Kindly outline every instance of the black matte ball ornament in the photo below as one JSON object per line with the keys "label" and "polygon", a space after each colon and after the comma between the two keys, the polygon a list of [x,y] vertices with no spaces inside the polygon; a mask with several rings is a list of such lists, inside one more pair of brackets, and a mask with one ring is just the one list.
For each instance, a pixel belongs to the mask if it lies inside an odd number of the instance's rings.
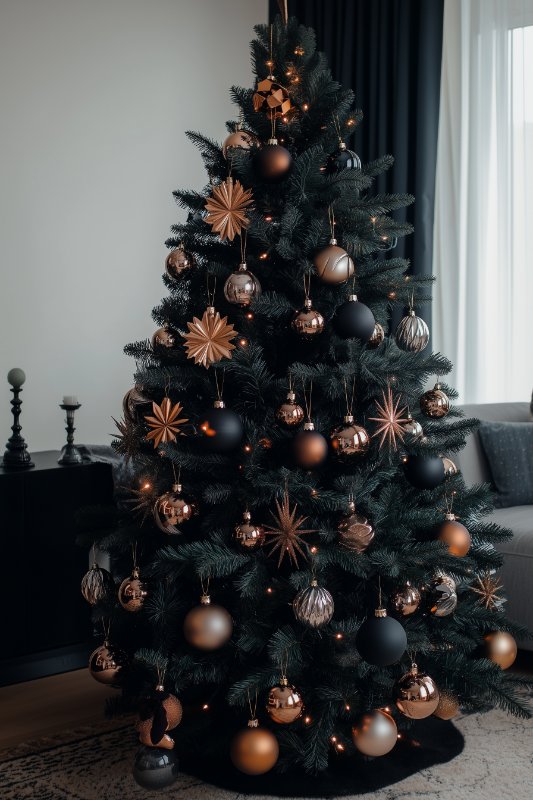
{"label": "black matte ball ornament", "polygon": [[259,178],[266,183],[275,183],[281,181],[287,175],[291,168],[292,164],[292,157],[288,150],[279,144],[276,138],[272,138],[257,152],[254,158],[254,167]]}
{"label": "black matte ball ornament", "polygon": [[355,152],[348,149],[345,143],[341,141],[337,150],[332,153],[328,158],[326,168],[327,173],[334,174],[344,170],[361,169],[361,161],[359,157]]}
{"label": "black matte ball ornament", "polygon": [[422,455],[409,455],[406,460],[404,469],[407,480],[416,488],[424,490],[429,490],[434,489],[444,481],[445,477],[445,470],[442,458],[436,456]]}
{"label": "black matte ball ornament", "polygon": [[177,780],[179,773],[179,762],[175,750],[169,750],[142,745],[138,750],[135,757],[132,773],[135,780],[142,788],[149,790],[159,790],[170,786]]}
{"label": "black matte ball ornament", "polygon": [[223,400],[216,400],[213,408],[206,412],[199,425],[199,431],[203,447],[210,452],[217,453],[225,453],[236,449],[242,441],[243,429],[242,423],[238,415],[230,409],[226,408]]}
{"label": "black matte ball ornament", "polygon": [[345,302],[337,308],[333,320],[333,326],[337,334],[342,338],[346,339],[355,337],[368,342],[374,333],[375,323],[375,319],[371,310],[364,304],[357,299],[357,295],[351,294]]}
{"label": "black matte ball ornament", "polygon": [[399,621],[389,616],[384,608],[379,608],[374,611],[374,616],[368,617],[359,629],[355,640],[357,649],[362,658],[370,664],[378,666],[388,666],[396,662],[401,658],[407,647],[407,638],[405,630]]}

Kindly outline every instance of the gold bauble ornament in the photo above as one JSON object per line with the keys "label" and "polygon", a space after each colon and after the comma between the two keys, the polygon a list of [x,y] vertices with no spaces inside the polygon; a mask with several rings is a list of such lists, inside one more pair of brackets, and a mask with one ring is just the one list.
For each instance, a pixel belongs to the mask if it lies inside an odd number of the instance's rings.
{"label": "gold bauble ornament", "polygon": [[287,677],[283,675],[280,679],[279,684],[271,688],[268,697],[266,709],[270,719],[279,724],[290,724],[302,716],[304,707],[302,697],[296,688],[288,683]]}
{"label": "gold bauble ornament", "polygon": [[276,764],[279,756],[279,747],[276,737],[268,729],[260,727],[257,719],[248,721],[248,727],[237,734],[232,740],[230,754],[231,759],[236,768],[245,774],[254,776],[265,774]]}
{"label": "gold bauble ornament", "polygon": [[234,271],[227,279],[224,286],[224,294],[227,301],[234,304],[246,307],[261,294],[261,286],[257,278],[247,269],[247,265],[243,262],[239,266],[238,270]]}
{"label": "gold bauble ornament", "polygon": [[257,550],[264,544],[266,536],[264,528],[260,525],[253,524],[251,520],[251,514],[247,509],[243,514],[243,522],[236,525],[234,535],[235,540],[238,541],[242,548],[248,550]]}
{"label": "gold bauble ornament", "polygon": [[383,341],[385,337],[384,327],[376,321],[373,333],[367,343],[367,346],[371,349],[376,349]]}
{"label": "gold bauble ornament", "polygon": [[370,445],[370,437],[365,428],[355,424],[353,414],[346,414],[342,424],[334,428],[330,436],[330,440],[335,453],[339,456],[344,458],[357,457],[362,457],[368,452]]}
{"label": "gold bauble ornament", "polygon": [[408,581],[407,581],[404,587],[403,587],[392,595],[391,602],[394,611],[404,616],[408,616],[416,612],[419,607],[421,599],[420,591]]}
{"label": "gold bauble ornament", "polygon": [[442,389],[440,383],[437,382],[432,390],[427,391],[420,397],[420,407],[422,412],[428,417],[438,419],[447,415],[450,408],[450,402],[448,397]]}
{"label": "gold bauble ornament", "polygon": [[365,517],[356,513],[356,509],[354,501],[350,500],[348,504],[349,513],[341,519],[338,525],[339,539],[340,543],[347,549],[360,554],[364,552],[372,541],[375,535],[375,533],[372,526]]}
{"label": "gold bauble ornament", "polygon": [[423,719],[434,713],[439,703],[439,692],[436,685],[430,676],[418,670],[417,664],[413,663],[409,672],[403,675],[396,684],[395,688],[396,698],[396,705],[403,715],[411,719]]}
{"label": "gold bauble ornament", "polygon": [[291,326],[294,331],[303,338],[309,339],[323,332],[325,324],[324,317],[317,310],[312,308],[312,302],[310,298],[306,298],[303,309],[296,311],[291,323]]}
{"label": "gold bauble ornament", "polygon": [[515,640],[511,634],[505,631],[495,631],[484,636],[483,654],[487,658],[500,666],[502,670],[508,669],[515,661],[517,654],[517,645]]}
{"label": "gold bauble ornament", "polygon": [[258,147],[259,142],[255,134],[237,127],[235,131],[229,134],[224,141],[222,147],[222,151],[225,158],[231,158],[233,150],[249,150]]}
{"label": "gold bauble ornament", "polygon": [[391,751],[396,743],[398,735],[396,723],[391,715],[383,709],[376,709],[368,713],[364,714],[352,728],[352,736],[354,747],[366,756],[376,757],[384,755]]}
{"label": "gold bauble ornament", "polygon": [[194,257],[183,249],[185,248],[181,246],[170,251],[165,260],[165,266],[166,274],[171,278],[175,280],[194,266],[195,262]]}
{"label": "gold bauble ornament", "polygon": [[202,594],[200,604],[189,611],[185,618],[183,628],[185,638],[189,644],[201,650],[209,651],[219,649],[230,639],[233,631],[233,622],[230,614],[226,609],[218,605],[211,604],[210,595]]}
{"label": "gold bauble ornament", "polygon": [[163,532],[169,534],[177,534],[181,533],[178,526],[189,520],[192,516],[194,512],[194,504],[182,497],[182,485],[179,483],[173,483],[171,492],[167,492],[157,499],[153,511],[154,519],[159,529]]}
{"label": "gold bauble ornament", "polygon": [[447,545],[450,554],[459,557],[463,557],[468,554],[471,544],[471,537],[466,527],[460,523],[452,512],[446,513],[444,522],[439,526],[438,535],[438,539]]}
{"label": "gold bauble ornament", "polygon": [[296,401],[296,394],[291,389],[287,395],[286,401],[279,406],[276,412],[276,417],[277,421],[289,428],[295,427],[301,423],[304,418],[304,413],[303,409]]}
{"label": "gold bauble ornament", "polygon": [[103,644],[96,648],[91,654],[89,660],[89,671],[92,677],[98,682],[110,686],[115,686],[119,684],[122,670],[127,663],[127,655],[121,650],[113,645],[109,641],[105,640]]}
{"label": "gold bauble ornament", "polygon": [[137,612],[141,610],[144,604],[145,599],[148,593],[145,588],[145,584],[141,581],[138,567],[134,566],[131,575],[123,580],[119,588],[118,595],[118,599],[122,607],[129,612]]}
{"label": "gold bauble ornament", "polygon": [[314,264],[318,277],[325,283],[335,285],[344,283],[355,274],[354,262],[347,252],[342,248],[338,246],[336,238],[331,238],[328,246],[317,253],[314,258]]}
{"label": "gold bauble ornament", "polygon": [[158,348],[173,348],[175,345],[175,335],[166,325],[156,330],[151,339],[152,349],[155,350]]}
{"label": "gold bauble ornament", "polygon": [[443,720],[449,720],[456,716],[459,712],[459,702],[456,696],[447,690],[439,690],[439,701],[436,710],[433,712],[435,716]]}
{"label": "gold bauble ornament", "polygon": [[288,92],[285,88],[275,81],[274,77],[271,75],[264,79],[258,82],[257,87],[252,99],[254,110],[266,113],[269,119],[275,119],[290,113],[292,106]]}

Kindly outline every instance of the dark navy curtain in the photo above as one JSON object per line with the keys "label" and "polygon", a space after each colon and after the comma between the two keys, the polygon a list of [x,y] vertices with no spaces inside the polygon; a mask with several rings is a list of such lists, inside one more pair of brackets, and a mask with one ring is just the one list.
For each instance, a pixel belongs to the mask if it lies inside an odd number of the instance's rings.
{"label": "dark navy curtain", "polygon": [[[416,196],[416,204],[397,216],[414,224],[415,234],[401,239],[391,254],[411,259],[411,273],[430,276],[432,269],[432,247],[442,42],[443,0],[288,0],[289,15],[297,17],[302,24],[313,27],[316,31],[318,47],[326,53],[335,79],[355,92],[357,106],[365,116],[352,138],[354,148],[365,162],[390,152],[395,158],[394,167],[377,181],[377,191],[408,192]],[[270,0],[271,19],[278,13],[278,2]],[[429,318],[429,309],[424,309],[424,317]]]}

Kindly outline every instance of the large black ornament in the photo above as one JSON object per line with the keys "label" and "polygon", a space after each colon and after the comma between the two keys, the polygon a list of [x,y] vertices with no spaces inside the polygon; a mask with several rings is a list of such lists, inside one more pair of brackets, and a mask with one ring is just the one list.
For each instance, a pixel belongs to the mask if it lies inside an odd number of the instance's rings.
{"label": "large black ornament", "polygon": [[230,409],[226,408],[223,400],[216,400],[213,408],[206,412],[199,425],[199,430],[202,444],[207,451],[215,453],[227,453],[237,448],[242,441],[243,433],[242,423],[238,415]]}
{"label": "large black ornament", "polygon": [[345,302],[338,307],[333,318],[333,326],[337,334],[344,339],[356,337],[364,341],[369,341],[374,332],[375,324],[375,318],[370,308],[358,300],[356,295],[352,293]]}
{"label": "large black ornament", "polygon": [[415,488],[427,490],[433,489],[440,485],[445,479],[445,470],[442,458],[436,456],[422,455],[409,455],[406,460],[404,469],[406,478]]}
{"label": "large black ornament", "polygon": [[169,750],[142,745],[138,750],[135,757],[132,773],[135,780],[142,788],[149,790],[158,790],[171,786],[177,779],[179,775],[179,762],[175,750]]}
{"label": "large black ornament", "polygon": [[344,170],[361,169],[361,161],[359,157],[355,152],[348,149],[345,143],[341,141],[337,150],[328,157],[326,168],[326,172],[330,174],[334,174]]}
{"label": "large black ornament", "polygon": [[365,620],[357,633],[355,643],[361,657],[370,664],[378,666],[388,666],[396,662],[401,658],[407,647],[407,638],[405,630],[399,621],[389,616],[384,608],[375,609],[374,615]]}
{"label": "large black ornament", "polygon": [[291,168],[292,164],[292,157],[289,151],[278,143],[277,139],[272,138],[257,152],[254,158],[254,168],[259,178],[266,183],[276,183],[282,180],[287,175]]}

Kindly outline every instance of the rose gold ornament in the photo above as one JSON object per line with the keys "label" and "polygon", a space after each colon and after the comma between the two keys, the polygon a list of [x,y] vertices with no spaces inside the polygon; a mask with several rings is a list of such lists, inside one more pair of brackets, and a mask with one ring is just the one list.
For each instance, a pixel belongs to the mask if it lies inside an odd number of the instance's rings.
{"label": "rose gold ornament", "polygon": [[383,341],[385,337],[385,333],[383,327],[380,323],[376,322],[375,325],[374,330],[367,344],[370,349],[376,349]]}
{"label": "rose gold ornament", "polygon": [[375,533],[372,526],[365,517],[357,513],[354,501],[350,500],[348,506],[349,514],[341,518],[338,525],[339,539],[340,543],[347,549],[360,554],[364,552],[373,540]]}
{"label": "rose gold ornament", "polygon": [[421,424],[413,418],[410,412],[408,412],[405,422],[403,424],[403,428],[404,438],[407,443],[413,443],[421,439],[424,434]]}
{"label": "rose gold ornament", "polygon": [[133,424],[138,422],[138,415],[139,409],[143,406],[147,406],[151,407],[151,400],[143,394],[143,387],[136,385],[125,393],[122,403],[124,419],[129,421]]}
{"label": "rose gold ornament", "polygon": [[295,504],[291,510],[288,489],[285,488],[282,503],[275,499],[276,513],[270,512],[274,525],[264,525],[265,536],[273,537],[268,541],[273,545],[267,555],[271,555],[279,550],[278,568],[286,556],[298,568],[298,554],[307,560],[307,555],[302,546],[303,542],[302,537],[317,531],[313,529],[302,529],[301,527],[308,517],[297,517],[298,504]]}
{"label": "rose gold ornament", "polygon": [[456,716],[460,712],[459,703],[457,697],[450,692],[441,690],[439,693],[439,701],[437,707],[434,712],[434,716],[435,716],[443,720],[449,720]]}
{"label": "rose gold ornament", "polygon": [[119,602],[124,609],[130,612],[137,612],[141,610],[143,606],[148,593],[145,588],[145,584],[141,581],[138,567],[134,566],[131,576],[123,580],[119,588],[118,595]]}
{"label": "rose gold ornament", "polygon": [[292,157],[290,153],[286,148],[279,144],[277,139],[273,137],[268,140],[266,144],[258,150],[254,157],[254,167],[260,179],[267,183],[276,183],[282,180],[288,173],[292,166]]}
{"label": "rose gold ornament", "polygon": [[276,412],[276,419],[282,424],[289,428],[291,427],[295,427],[301,423],[304,418],[304,412],[301,406],[296,403],[296,394],[292,389],[288,392],[286,401],[279,406]]}
{"label": "rose gold ornament", "polygon": [[425,349],[429,341],[429,330],[427,325],[424,320],[416,315],[414,309],[410,308],[407,316],[403,317],[398,326],[395,333],[395,339],[399,348],[405,351],[418,353]]}
{"label": "rose gold ornament", "polygon": [[140,710],[140,717],[136,723],[136,730],[138,731],[140,740],[143,744],[171,749],[174,747],[174,740],[165,734],[161,738],[157,732],[154,742],[154,723],[156,719],[156,727],[165,731],[171,730],[178,726],[182,719],[183,709],[180,700],[172,694],[166,693],[162,684],[158,684],[155,689],[156,698],[148,703],[146,711]]}
{"label": "rose gold ornament", "polygon": [[302,698],[300,694],[294,686],[289,685],[287,677],[283,675],[280,679],[279,684],[271,688],[268,698],[266,709],[270,719],[279,724],[290,724],[302,716],[304,707]]}
{"label": "rose gold ornament", "polygon": [[484,636],[484,645],[483,652],[484,656],[501,667],[502,670],[508,669],[515,661],[517,654],[517,646],[516,642],[511,634],[505,631],[500,630],[488,634]]}
{"label": "rose gold ornament", "polygon": [[420,397],[420,407],[422,412],[427,416],[431,418],[442,418],[448,414],[450,407],[450,402],[448,397],[442,389],[441,384],[437,382],[432,390],[427,391]]}
{"label": "rose gold ornament", "polygon": [[175,345],[175,335],[166,325],[156,330],[151,339],[152,349],[155,350],[158,348],[173,348]]}
{"label": "rose gold ornament", "polygon": [[303,338],[309,339],[323,332],[325,323],[324,318],[320,312],[312,308],[312,302],[310,298],[306,298],[303,309],[296,312],[291,323],[292,329]]}
{"label": "rose gold ornament", "polygon": [[213,232],[219,233],[220,239],[233,241],[235,235],[241,235],[242,230],[248,228],[250,220],[247,216],[247,210],[253,203],[252,191],[244,188],[238,180],[228,177],[224,182],[212,188],[211,195],[204,204],[208,213],[205,218],[205,222],[211,225]]}
{"label": "rose gold ornament", "polygon": [[190,254],[186,252],[182,246],[174,249],[166,256],[165,265],[166,274],[171,278],[175,280],[194,266],[195,262],[194,257]]}
{"label": "rose gold ornament", "polygon": [[292,108],[291,100],[287,91],[282,85],[276,82],[272,75],[258,82],[257,87],[252,99],[254,111],[266,113],[269,119],[275,119],[284,116],[290,112]]}
{"label": "rose gold ornament", "polygon": [[342,424],[334,428],[330,436],[330,440],[335,453],[339,456],[349,458],[353,456],[361,457],[367,454],[370,446],[370,437],[364,427],[355,424],[353,414],[346,414]]}
{"label": "rose gold ornament", "polygon": [[419,607],[421,600],[421,595],[419,590],[408,581],[407,581],[404,587],[403,587],[392,595],[391,604],[394,610],[395,611],[403,616],[408,616],[416,612]]}
{"label": "rose gold ornament", "polygon": [[234,271],[227,279],[224,286],[224,294],[227,301],[233,304],[239,305],[243,307],[249,306],[251,302],[261,294],[261,286],[257,278],[247,269],[247,265],[243,262],[239,266],[238,270]]}
{"label": "rose gold ornament", "polygon": [[401,713],[411,719],[423,719],[434,713],[439,703],[439,693],[436,685],[430,676],[418,671],[417,665],[413,663],[409,672],[402,676],[396,684],[395,690],[396,694],[396,705]]}
{"label": "rose gold ornament", "polygon": [[403,415],[406,411],[405,407],[399,408],[400,402],[400,398],[393,399],[392,388],[388,386],[387,393],[382,392],[383,401],[380,403],[376,402],[376,407],[380,416],[376,418],[368,418],[379,423],[373,437],[381,436],[379,444],[380,449],[384,446],[385,442],[396,451],[399,442],[403,442],[404,438],[404,431],[403,427],[408,420]]}
{"label": "rose gold ornament", "polygon": [[355,274],[354,262],[345,250],[337,245],[337,240],[332,236],[328,246],[317,253],[314,258],[314,264],[318,277],[325,283],[335,285],[344,283]]}
{"label": "rose gold ornament", "polygon": [[471,537],[467,529],[463,524],[459,522],[454,514],[446,512],[445,521],[439,526],[438,539],[447,545],[450,554],[459,557],[463,557],[468,554],[471,544]]}
{"label": "rose gold ornament", "polygon": [[159,497],[154,506],[153,513],[155,521],[158,527],[162,532],[173,535],[181,533],[178,526],[189,520],[192,516],[194,512],[194,504],[182,497],[182,484],[177,482],[172,485],[171,491],[165,493]]}
{"label": "rose gold ornament", "polygon": [[231,358],[231,351],[236,348],[232,341],[237,335],[233,325],[227,322],[227,317],[221,317],[213,305],[208,306],[201,319],[193,316],[193,322],[186,323],[190,333],[183,335],[187,357],[194,360],[195,364],[200,364],[206,368],[224,358]]}
{"label": "rose gold ornament", "polygon": [[446,575],[439,575],[433,579],[428,589],[427,600],[429,613],[437,617],[444,617],[450,615],[454,611],[457,606],[458,600],[455,581],[450,577]]}
{"label": "rose gold ornament", "polygon": [[308,470],[318,468],[326,460],[328,453],[328,446],[325,437],[320,433],[315,430],[313,421],[308,420],[304,425],[302,430],[294,437],[292,449],[294,458],[297,465],[302,468]]}
{"label": "rose gold ornament", "polygon": [[182,436],[186,435],[180,429],[182,425],[188,422],[188,418],[181,417],[180,415],[183,409],[180,403],[172,404],[170,397],[164,397],[160,405],[154,402],[152,404],[152,415],[146,415],[144,418],[148,426],[151,430],[146,435],[147,441],[152,441],[154,448],[158,448],[159,444],[174,441],[178,435]]}
{"label": "rose gold ornament", "polygon": [[354,747],[366,756],[376,757],[384,755],[392,750],[396,743],[398,734],[396,723],[390,714],[383,709],[375,709],[361,717],[352,729],[352,736]]}
{"label": "rose gold ornament", "polygon": [[447,478],[452,477],[458,474],[459,470],[453,460],[448,457],[442,457],[442,460],[445,472],[445,477]]}
{"label": "rose gold ornament", "polygon": [[89,671],[91,675],[96,681],[109,686],[115,686],[119,683],[122,669],[126,666],[128,660],[126,654],[121,650],[113,645],[109,641],[105,640],[103,644],[95,649],[92,653],[89,659]]}
{"label": "rose gold ornament", "polygon": [[292,603],[294,615],[299,622],[309,627],[316,629],[321,628],[328,624],[332,618],[334,613],[334,601],[330,592],[323,587],[319,586],[317,580],[313,579],[309,586],[299,591],[296,595]]}
{"label": "rose gold ornament", "polygon": [[243,522],[236,525],[234,535],[235,540],[240,544],[242,548],[250,551],[259,549],[264,543],[266,538],[264,528],[260,525],[253,524],[251,514],[247,509],[243,514]]}
{"label": "rose gold ornament", "polygon": [[235,131],[229,134],[224,141],[222,147],[222,151],[225,158],[231,158],[234,150],[249,150],[258,147],[259,143],[255,134],[237,127]]}
{"label": "rose gold ornament", "polygon": [[257,719],[251,719],[248,723],[248,727],[237,734],[232,740],[230,754],[231,759],[235,767],[245,774],[255,776],[265,774],[276,764],[279,756],[279,746],[276,738],[268,729],[260,727]]}
{"label": "rose gold ornament", "polygon": [[233,622],[230,614],[225,608],[211,603],[210,595],[204,593],[201,597],[199,605],[190,610],[185,618],[183,630],[185,638],[189,644],[201,650],[210,651],[218,649],[224,645],[231,637],[233,630]]}
{"label": "rose gold ornament", "polygon": [[81,584],[81,592],[84,598],[89,604],[93,606],[100,602],[105,600],[114,592],[115,586],[111,573],[94,562],[89,570],[82,579]]}
{"label": "rose gold ornament", "polygon": [[175,748],[175,740],[166,733],[156,742],[152,741],[152,738],[149,732],[144,728],[139,731],[139,740],[141,744],[150,747],[156,747],[160,749],[171,750]]}

